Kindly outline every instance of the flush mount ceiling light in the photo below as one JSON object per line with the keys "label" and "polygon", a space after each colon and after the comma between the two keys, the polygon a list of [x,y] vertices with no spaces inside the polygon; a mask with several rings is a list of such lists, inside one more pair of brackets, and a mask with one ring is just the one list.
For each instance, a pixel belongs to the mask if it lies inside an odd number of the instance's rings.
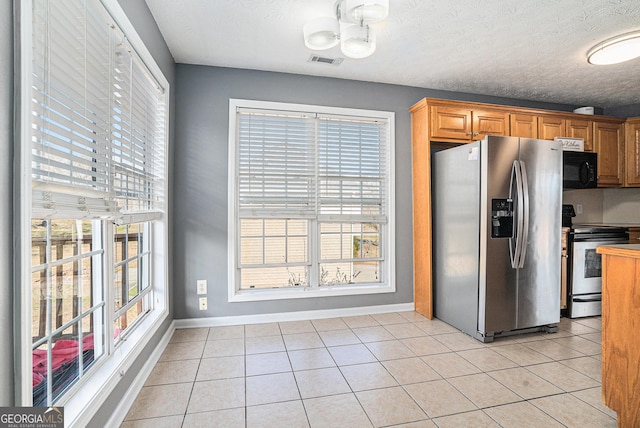
{"label": "flush mount ceiling light", "polygon": [[374,31],[369,25],[382,21],[388,16],[389,6],[389,0],[339,0],[334,4],[336,18],[323,17],[315,19],[304,25],[303,30],[305,45],[309,48],[315,50],[322,50],[331,48],[340,43],[343,54],[351,58],[364,58],[369,56],[376,50],[376,40]]}
{"label": "flush mount ceiling light", "polygon": [[303,30],[305,44],[309,49],[318,50],[328,49],[335,46],[339,43],[340,28],[337,20],[329,17],[323,17],[312,20],[304,25]]}
{"label": "flush mount ceiling light", "polygon": [[340,42],[342,52],[348,57],[356,59],[365,58],[371,55],[376,50],[376,41],[374,32],[369,26],[351,25],[345,27],[341,34],[341,38]]}
{"label": "flush mount ceiling light", "polygon": [[589,50],[587,54],[587,59],[589,63],[599,65],[605,65],[621,63],[635,58],[640,57],[640,31],[636,31],[620,35],[604,41],[598,44]]}
{"label": "flush mount ceiling light", "polygon": [[340,19],[346,22],[355,23],[373,24],[382,21],[388,16],[389,8],[389,0],[339,0],[336,4],[336,9]]}

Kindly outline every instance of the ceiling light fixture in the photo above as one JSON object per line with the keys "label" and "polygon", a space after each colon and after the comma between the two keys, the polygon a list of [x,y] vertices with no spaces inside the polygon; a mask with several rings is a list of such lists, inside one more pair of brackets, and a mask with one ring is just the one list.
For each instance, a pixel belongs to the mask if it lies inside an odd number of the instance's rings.
{"label": "ceiling light fixture", "polygon": [[304,25],[303,30],[305,45],[309,48],[315,50],[322,50],[331,48],[340,43],[343,54],[351,58],[365,58],[373,54],[376,48],[376,39],[374,29],[369,25],[382,21],[388,16],[389,8],[389,0],[337,0],[334,6],[336,17],[323,17],[312,20]]}
{"label": "ceiling light fixture", "polygon": [[635,58],[640,57],[640,31],[636,31],[617,36],[599,43],[588,51],[587,56],[588,63],[599,65],[607,65],[621,63]]}
{"label": "ceiling light fixture", "polygon": [[339,43],[340,26],[336,19],[328,17],[320,17],[322,18],[317,18],[305,24],[303,30],[305,44],[309,49],[318,50],[328,49],[335,46]]}

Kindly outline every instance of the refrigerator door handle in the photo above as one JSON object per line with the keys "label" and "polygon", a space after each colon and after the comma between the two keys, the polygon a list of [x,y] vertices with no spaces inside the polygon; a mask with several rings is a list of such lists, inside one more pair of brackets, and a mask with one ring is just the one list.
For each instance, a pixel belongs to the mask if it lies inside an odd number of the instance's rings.
{"label": "refrigerator door handle", "polygon": [[527,251],[528,239],[528,234],[530,218],[530,206],[529,193],[528,178],[524,161],[519,161],[521,172],[521,177],[523,193],[522,195],[523,201],[523,226],[520,245],[521,245],[520,252],[520,259],[518,265],[519,268],[523,268]]}
{"label": "refrigerator door handle", "polygon": [[[514,160],[512,167],[510,183],[509,199],[514,201],[515,206],[514,217],[514,222],[516,226],[514,230],[514,236],[509,239],[509,244],[511,264],[512,268],[517,269],[519,265],[521,246],[521,237],[523,225],[523,196],[522,181],[520,168],[518,160]],[[515,198],[513,193],[514,187],[514,180],[516,193]]]}

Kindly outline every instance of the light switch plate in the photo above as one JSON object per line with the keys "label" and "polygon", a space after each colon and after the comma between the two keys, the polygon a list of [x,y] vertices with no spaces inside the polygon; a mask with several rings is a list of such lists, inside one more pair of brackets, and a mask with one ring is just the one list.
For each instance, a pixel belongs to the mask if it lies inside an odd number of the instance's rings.
{"label": "light switch plate", "polygon": [[202,295],[207,294],[207,280],[197,280],[197,293],[198,295]]}
{"label": "light switch plate", "polygon": [[583,210],[583,208],[582,204],[577,204],[576,207],[576,213],[578,214],[582,214]]}

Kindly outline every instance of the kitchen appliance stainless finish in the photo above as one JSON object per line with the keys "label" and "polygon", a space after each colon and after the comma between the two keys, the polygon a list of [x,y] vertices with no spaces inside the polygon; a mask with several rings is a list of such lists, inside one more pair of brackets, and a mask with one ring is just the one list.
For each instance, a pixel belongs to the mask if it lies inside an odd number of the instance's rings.
{"label": "kitchen appliance stainless finish", "polygon": [[556,331],[560,315],[561,200],[562,149],[560,142],[509,137],[488,136],[483,140],[435,153],[432,160],[433,196],[433,280],[435,316],[483,342],[490,342],[497,336],[536,330]]}
{"label": "kitchen appliance stainless finish", "polygon": [[601,315],[602,307],[601,299],[602,287],[601,255],[596,253],[596,247],[600,245],[627,243],[628,239],[627,229],[623,227],[596,225],[574,225],[570,233],[571,243],[571,276],[568,300],[568,317],[573,318]]}

